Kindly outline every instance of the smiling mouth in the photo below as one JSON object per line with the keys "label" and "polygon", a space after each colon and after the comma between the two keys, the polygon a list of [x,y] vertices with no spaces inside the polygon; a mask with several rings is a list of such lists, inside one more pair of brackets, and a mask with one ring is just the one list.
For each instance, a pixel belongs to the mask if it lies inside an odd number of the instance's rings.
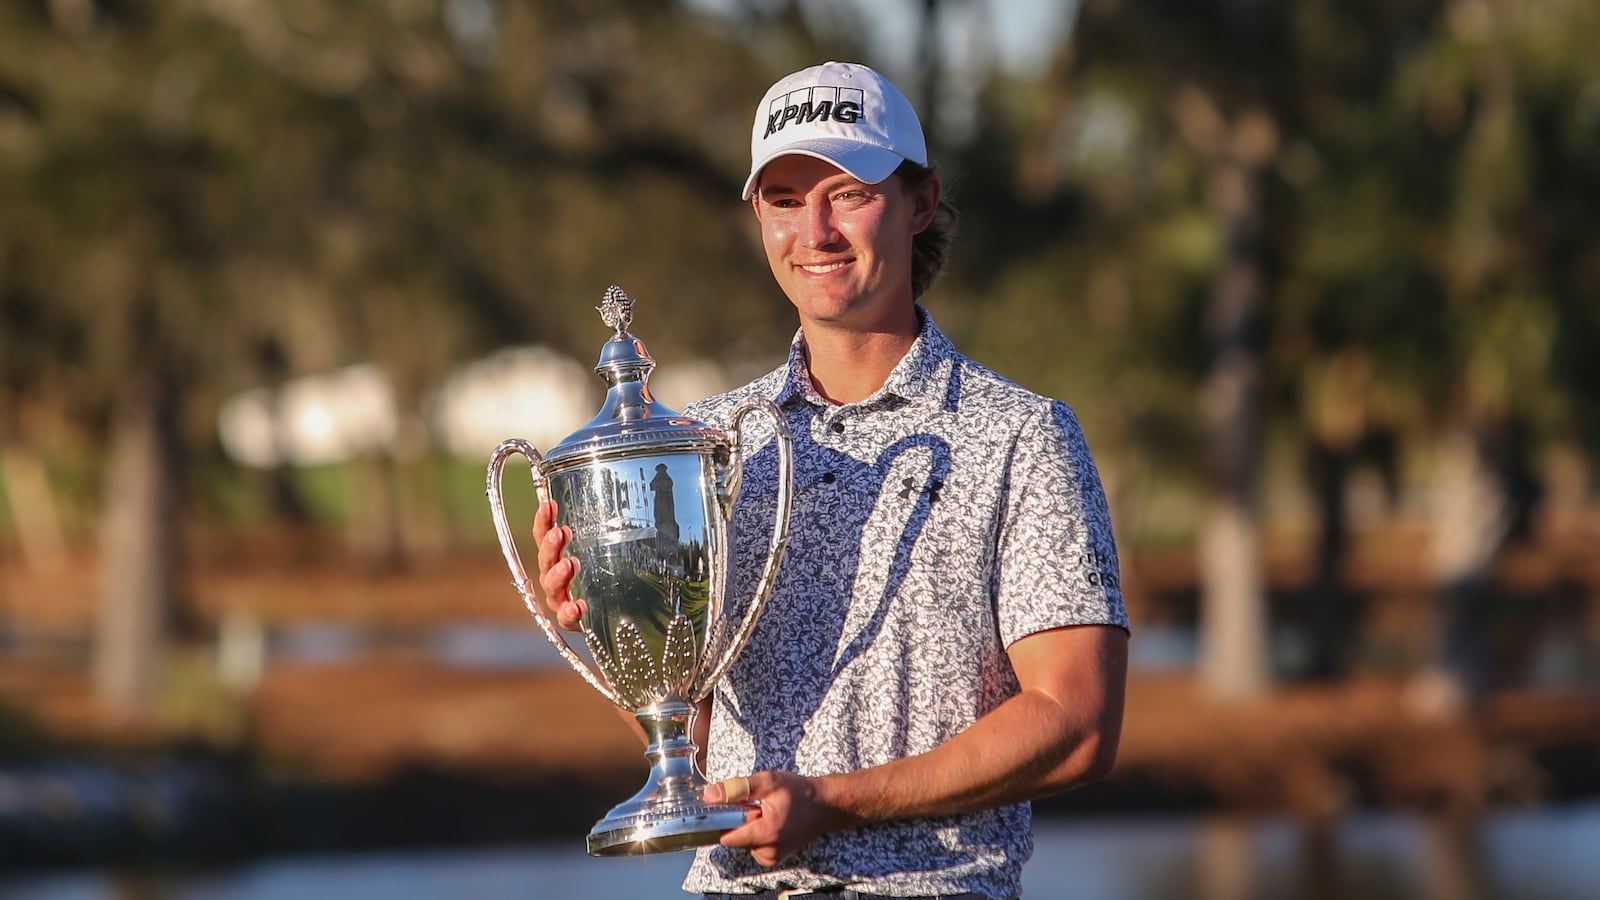
{"label": "smiling mouth", "polygon": [[796,266],[803,271],[813,274],[824,274],[838,270],[846,266],[848,262],[842,261],[829,263],[806,265],[803,264]]}

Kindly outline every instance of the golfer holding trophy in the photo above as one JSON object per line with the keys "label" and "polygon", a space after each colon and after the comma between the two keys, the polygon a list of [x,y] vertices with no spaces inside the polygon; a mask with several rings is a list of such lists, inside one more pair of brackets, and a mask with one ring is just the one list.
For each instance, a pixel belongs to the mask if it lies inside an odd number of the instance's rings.
{"label": "golfer holding trophy", "polygon": [[[643,353],[620,330],[599,367],[615,386],[597,423],[539,463],[530,447],[501,448],[535,458],[541,491],[557,504],[559,521],[543,506],[533,522],[545,605],[528,602],[563,628],[581,628],[603,678],[590,681],[638,715],[658,767],[645,794],[615,810],[590,838],[593,852],[631,852],[699,843],[682,888],[710,900],[1013,899],[1021,893],[1021,869],[1033,850],[1030,800],[1104,777],[1114,763],[1121,726],[1128,634],[1107,500],[1076,413],[961,354],[919,299],[942,273],[956,222],[912,105],[892,83],[865,65],[832,62],[799,70],[772,85],[753,112],[750,171],[742,195],[754,215],[771,273],[800,320],[786,360],[746,385],[690,405],[687,414],[731,429],[726,441],[695,422],[655,409],[642,385]],[[698,783],[683,713],[708,687],[704,806],[676,786]],[[749,485],[737,511],[725,510],[741,476]],[[762,565],[760,532],[777,522]],[[519,590],[528,598],[527,576],[514,563]]]}

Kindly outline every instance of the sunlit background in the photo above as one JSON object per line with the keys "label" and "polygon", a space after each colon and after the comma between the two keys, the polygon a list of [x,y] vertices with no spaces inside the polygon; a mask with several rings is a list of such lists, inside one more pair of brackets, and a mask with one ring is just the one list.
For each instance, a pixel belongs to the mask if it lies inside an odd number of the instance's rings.
{"label": "sunlit background", "polygon": [[[779,365],[796,321],[767,271],[741,186],[754,104],[776,77],[828,58],[871,62],[901,85],[922,112],[934,157],[964,219],[949,274],[923,300],[956,344],[979,361],[1078,410],[1109,491],[1133,633],[1129,705],[1118,770],[1108,782],[1042,802],[1027,897],[1580,898],[1600,893],[1600,276],[1600,6],[1586,0],[1091,0],[679,0],[8,0],[0,5],[0,895],[28,898],[676,897],[686,857],[586,859],[587,827],[641,782],[645,759],[615,714],[549,648],[510,585],[483,495],[487,455],[509,435],[549,448],[597,410],[604,385],[590,370],[608,332],[594,308],[612,283],[637,299],[633,329],[656,358],[655,395],[676,408]],[[532,487],[510,477],[507,508],[531,525]]]}

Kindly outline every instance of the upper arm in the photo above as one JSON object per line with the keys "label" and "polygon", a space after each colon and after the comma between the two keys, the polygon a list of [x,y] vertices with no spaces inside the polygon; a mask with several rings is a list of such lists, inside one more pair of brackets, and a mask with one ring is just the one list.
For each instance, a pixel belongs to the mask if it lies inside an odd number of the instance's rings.
{"label": "upper arm", "polygon": [[1035,632],[1012,643],[1007,651],[1022,691],[1049,700],[1057,718],[1056,725],[1075,756],[1085,752],[1090,757],[1080,761],[1092,774],[1102,775],[1110,769],[1116,755],[1124,709],[1128,652],[1128,632],[1115,625],[1080,625]]}

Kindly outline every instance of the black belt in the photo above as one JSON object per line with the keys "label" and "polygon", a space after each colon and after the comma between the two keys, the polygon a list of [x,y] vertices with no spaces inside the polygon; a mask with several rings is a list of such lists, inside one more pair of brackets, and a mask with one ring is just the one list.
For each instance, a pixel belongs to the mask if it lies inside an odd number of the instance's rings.
{"label": "black belt", "polygon": [[865,894],[859,890],[852,890],[847,887],[821,887],[815,890],[790,890],[786,892],[779,890],[764,890],[758,894],[706,894],[706,900],[988,900],[980,894],[931,894],[914,897],[893,897],[887,894]]}

